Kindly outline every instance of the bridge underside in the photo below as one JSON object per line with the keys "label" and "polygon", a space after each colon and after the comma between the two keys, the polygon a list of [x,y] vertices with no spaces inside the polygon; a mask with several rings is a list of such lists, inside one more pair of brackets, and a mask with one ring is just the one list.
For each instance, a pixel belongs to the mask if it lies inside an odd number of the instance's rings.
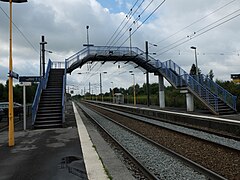
{"label": "bridge underside", "polygon": [[197,79],[192,76],[185,71],[179,66],[171,60],[160,62],[159,60],[155,59],[150,56],[146,56],[145,52],[136,47],[128,48],[130,47],[112,47],[98,46],[94,46],[83,49],[67,59],[66,60],[66,72],[71,74],[73,70],[83,66],[86,62],[102,62],[103,65],[106,62],[112,62],[114,63],[119,62],[130,63],[136,68],[142,69],[159,76],[159,98],[162,94],[162,98],[158,99],[164,99],[164,88],[163,81],[163,77],[172,85],[177,89],[182,90],[186,90],[183,92],[187,92],[186,96],[189,96],[187,104],[191,104],[191,112],[194,106],[193,99],[192,95],[199,99],[211,111],[215,114],[219,114],[234,113],[236,110],[236,97],[230,93],[208,78],[201,74],[201,78]]}
{"label": "bridge underside", "polygon": [[109,55],[110,56],[102,55],[87,55],[87,56],[80,60],[75,62],[71,66],[67,68],[67,73],[70,73],[77,68],[81,67],[88,62],[102,62],[103,64],[106,62],[125,62],[126,64],[130,62],[132,62],[136,64],[135,68],[142,68],[151,73],[159,74],[159,73],[158,69],[154,67],[150,64],[149,63],[150,60],[148,61],[145,60],[141,57],[137,55],[135,56],[123,55],[125,56],[119,56],[113,55],[115,56]]}

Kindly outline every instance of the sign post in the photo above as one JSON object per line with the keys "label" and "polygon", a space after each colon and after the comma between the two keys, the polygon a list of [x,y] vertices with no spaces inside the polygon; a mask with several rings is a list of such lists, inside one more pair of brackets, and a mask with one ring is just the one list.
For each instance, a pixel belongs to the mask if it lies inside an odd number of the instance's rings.
{"label": "sign post", "polygon": [[26,128],[26,86],[31,86],[31,82],[22,82],[21,81],[20,86],[23,86],[23,118],[24,116],[23,123],[23,128],[25,132]]}
{"label": "sign post", "polygon": [[23,128],[25,132],[26,129],[26,86],[31,86],[31,83],[34,82],[39,82],[41,78],[39,77],[41,76],[20,76],[19,79],[20,84],[18,85],[23,86],[23,115],[24,119],[23,122]]}

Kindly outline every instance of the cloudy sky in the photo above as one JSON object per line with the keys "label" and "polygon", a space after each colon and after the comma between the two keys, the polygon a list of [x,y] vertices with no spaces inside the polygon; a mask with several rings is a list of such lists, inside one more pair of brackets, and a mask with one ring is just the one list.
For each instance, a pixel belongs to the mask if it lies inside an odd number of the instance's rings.
{"label": "cloudy sky", "polygon": [[[205,75],[212,69],[216,79],[225,80],[230,80],[230,73],[240,73],[240,38],[239,34],[240,24],[240,0],[167,0],[152,14],[153,11],[161,4],[162,0],[66,0],[57,0],[53,1],[45,0],[28,0],[28,3],[18,4],[13,4],[13,21],[16,26],[13,27],[13,59],[14,71],[22,75],[39,75],[39,44],[42,34],[48,43],[45,49],[52,50],[52,54],[47,53],[46,57],[54,61],[62,61],[83,48],[83,44],[86,43],[86,26],[89,25],[89,33],[90,43],[95,45],[104,46],[108,44],[118,46],[129,46],[129,27],[133,28],[132,45],[144,50],[144,45],[146,40],[159,46],[155,47],[150,47],[149,51],[158,55],[152,55],[162,62],[171,59],[188,72],[194,62],[194,52],[189,48],[196,45],[197,49],[198,66]],[[96,64],[93,69],[89,72],[86,65],[80,69],[75,70],[72,74],[68,76],[68,84],[79,94],[84,87],[87,89],[90,81],[93,85],[93,93],[99,93],[99,72],[108,72],[103,75],[103,92],[108,91],[112,85],[126,88],[132,84],[132,77],[129,73],[130,70],[134,71],[136,82],[140,84],[145,83],[145,76],[141,70],[137,69],[130,65],[106,63],[105,65]],[[9,48],[9,7],[8,3],[0,2],[0,82],[4,83],[7,79]],[[115,42],[109,42],[110,38],[122,22],[127,24],[124,29],[122,25],[118,32],[122,29]],[[150,75],[150,83],[157,82],[157,77]]]}

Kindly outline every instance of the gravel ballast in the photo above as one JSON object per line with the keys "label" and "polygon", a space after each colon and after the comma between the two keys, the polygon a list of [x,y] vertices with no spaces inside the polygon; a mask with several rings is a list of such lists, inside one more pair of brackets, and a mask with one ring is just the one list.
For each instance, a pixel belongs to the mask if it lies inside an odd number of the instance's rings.
{"label": "gravel ballast", "polygon": [[91,107],[125,125],[149,138],[162,145],[176,152],[181,154],[186,157],[219,174],[229,179],[236,179],[240,178],[240,165],[239,167],[240,161],[239,150],[235,150],[227,148],[223,146],[212,143],[192,137],[170,130],[141,122],[132,119],[121,115],[98,108],[94,107]]}

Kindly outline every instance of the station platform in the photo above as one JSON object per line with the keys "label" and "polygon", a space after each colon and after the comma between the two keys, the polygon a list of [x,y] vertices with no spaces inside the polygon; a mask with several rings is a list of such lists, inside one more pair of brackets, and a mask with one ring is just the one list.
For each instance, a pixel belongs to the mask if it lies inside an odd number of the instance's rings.
{"label": "station platform", "polygon": [[70,101],[67,106],[66,121],[67,127],[54,129],[32,130],[23,131],[20,127],[15,127],[15,146],[11,147],[8,147],[8,132],[7,130],[0,132],[0,180],[13,180],[17,179],[22,180],[39,180],[46,179],[51,180],[80,179],[103,180],[112,177],[115,179],[121,179],[125,173],[127,178],[132,179],[132,175],[128,171],[126,167],[120,162],[110,147],[101,137],[93,127],[89,125],[85,126],[82,121],[82,117],[85,118],[81,111]]}

